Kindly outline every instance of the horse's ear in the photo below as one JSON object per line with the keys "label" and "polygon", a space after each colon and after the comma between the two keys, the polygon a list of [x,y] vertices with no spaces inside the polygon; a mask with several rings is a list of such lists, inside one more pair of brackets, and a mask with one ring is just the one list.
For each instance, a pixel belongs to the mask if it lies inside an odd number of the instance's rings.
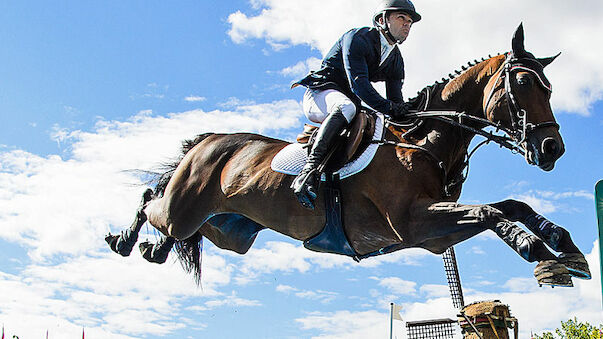
{"label": "horse's ear", "polygon": [[519,57],[520,57],[525,54],[524,40],[524,36],[523,23],[520,23],[520,24],[516,30],[512,39],[512,50],[513,54]]}
{"label": "horse's ear", "polygon": [[560,51],[557,55],[551,57],[543,58],[539,58],[538,61],[545,67],[554,61],[561,53]]}

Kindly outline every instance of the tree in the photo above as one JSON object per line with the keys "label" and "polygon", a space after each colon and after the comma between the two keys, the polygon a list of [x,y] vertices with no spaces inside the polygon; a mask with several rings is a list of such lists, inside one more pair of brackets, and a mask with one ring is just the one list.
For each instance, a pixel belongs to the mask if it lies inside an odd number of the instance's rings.
{"label": "tree", "polygon": [[595,327],[587,322],[583,323],[574,318],[573,320],[571,319],[565,322],[561,321],[561,328],[555,329],[556,336],[549,332],[544,332],[541,336],[535,335],[534,339],[557,339],[555,338],[564,339],[603,339],[603,325],[599,325],[599,327]]}

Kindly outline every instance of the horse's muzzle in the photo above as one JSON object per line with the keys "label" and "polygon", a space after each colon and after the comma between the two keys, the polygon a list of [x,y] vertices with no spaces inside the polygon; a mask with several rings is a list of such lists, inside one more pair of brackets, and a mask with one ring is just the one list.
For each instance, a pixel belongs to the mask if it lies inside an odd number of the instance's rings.
{"label": "horse's muzzle", "polygon": [[527,150],[527,155],[526,157],[529,163],[536,165],[544,171],[551,171],[554,167],[556,161],[562,156],[565,151],[564,144],[559,133],[555,129],[555,133],[550,134],[538,135],[540,133],[534,133],[529,139]]}

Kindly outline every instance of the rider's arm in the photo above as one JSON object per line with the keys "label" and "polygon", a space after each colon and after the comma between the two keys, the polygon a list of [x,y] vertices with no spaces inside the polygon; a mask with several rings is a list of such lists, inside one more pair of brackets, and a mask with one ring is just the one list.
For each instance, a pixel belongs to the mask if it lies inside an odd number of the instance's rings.
{"label": "rider's arm", "polygon": [[371,47],[367,40],[362,36],[354,34],[346,34],[343,38],[342,45],[342,49],[344,68],[352,91],[362,100],[372,108],[383,113],[389,113],[392,108],[392,102],[382,97],[374,88],[370,82],[369,78],[368,69],[367,58],[370,52]]}
{"label": "rider's arm", "polygon": [[388,77],[385,82],[386,91],[386,95],[387,99],[394,101],[392,102],[400,103],[404,102],[402,92],[402,88],[404,80],[404,67],[403,60],[401,56],[397,50],[393,51],[391,57],[393,57],[391,64],[385,72]]}
{"label": "rider's arm", "polygon": [[401,103],[404,102],[402,93],[402,89],[403,79],[388,79],[385,83],[387,100],[388,99],[397,103]]}

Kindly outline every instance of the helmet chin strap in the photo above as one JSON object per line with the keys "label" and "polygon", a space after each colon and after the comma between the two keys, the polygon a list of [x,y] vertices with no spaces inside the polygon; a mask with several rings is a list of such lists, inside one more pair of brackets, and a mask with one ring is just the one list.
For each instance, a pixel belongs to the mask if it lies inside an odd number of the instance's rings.
{"label": "helmet chin strap", "polygon": [[379,23],[377,19],[376,23],[379,28],[384,32],[386,36],[389,40],[394,41],[395,44],[400,44],[404,41],[401,41],[395,38],[391,33],[388,27],[387,26],[387,12],[383,12],[385,13],[382,13],[383,24]]}

